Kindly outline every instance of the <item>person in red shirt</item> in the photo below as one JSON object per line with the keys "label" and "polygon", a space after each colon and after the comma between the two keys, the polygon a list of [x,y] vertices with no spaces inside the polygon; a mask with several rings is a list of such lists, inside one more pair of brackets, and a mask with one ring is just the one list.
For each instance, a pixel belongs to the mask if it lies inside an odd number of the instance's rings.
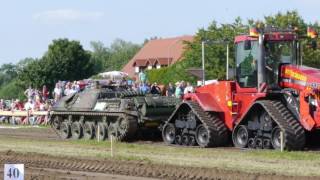
{"label": "person in red shirt", "polygon": [[46,85],[43,85],[42,92],[42,98],[44,102],[48,99],[49,93],[48,89],[47,89]]}

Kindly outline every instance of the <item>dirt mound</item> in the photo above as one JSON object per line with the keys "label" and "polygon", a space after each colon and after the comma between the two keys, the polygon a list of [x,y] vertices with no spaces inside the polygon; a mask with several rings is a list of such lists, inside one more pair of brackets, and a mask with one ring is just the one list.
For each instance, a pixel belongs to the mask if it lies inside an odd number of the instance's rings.
{"label": "dirt mound", "polygon": [[[233,179],[244,179],[248,180],[253,179],[265,180],[276,179],[286,179],[290,180],[299,179],[310,179],[310,177],[295,177],[283,176],[272,174],[260,174],[221,170],[213,168],[203,168],[157,164],[152,164],[147,162],[137,161],[128,161],[112,159],[77,158],[69,157],[58,157],[35,153],[17,153],[12,151],[0,152],[0,160],[1,164],[8,163],[23,163],[28,168],[42,168],[54,170],[64,170],[91,173],[97,173],[116,174],[129,176],[146,177],[165,179]],[[313,179],[320,179],[315,177]]]}

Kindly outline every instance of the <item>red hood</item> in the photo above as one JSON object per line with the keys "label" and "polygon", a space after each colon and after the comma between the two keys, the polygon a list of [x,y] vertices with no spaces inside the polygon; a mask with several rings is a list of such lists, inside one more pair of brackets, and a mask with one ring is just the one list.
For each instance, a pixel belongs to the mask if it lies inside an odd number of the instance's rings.
{"label": "red hood", "polygon": [[281,76],[283,80],[283,82],[288,82],[284,84],[295,84],[295,88],[296,87],[302,90],[306,88],[306,87],[310,87],[320,89],[320,69],[317,69],[305,66],[289,65],[283,65],[281,69]]}

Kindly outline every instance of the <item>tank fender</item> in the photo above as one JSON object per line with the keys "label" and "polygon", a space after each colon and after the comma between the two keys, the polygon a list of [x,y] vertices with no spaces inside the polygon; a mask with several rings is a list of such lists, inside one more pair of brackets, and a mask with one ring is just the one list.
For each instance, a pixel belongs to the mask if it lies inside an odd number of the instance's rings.
{"label": "tank fender", "polygon": [[191,100],[197,102],[201,107],[204,111],[217,112],[224,112],[222,107],[219,104],[219,99],[215,97],[208,93],[192,93],[184,95],[184,99],[187,100]]}

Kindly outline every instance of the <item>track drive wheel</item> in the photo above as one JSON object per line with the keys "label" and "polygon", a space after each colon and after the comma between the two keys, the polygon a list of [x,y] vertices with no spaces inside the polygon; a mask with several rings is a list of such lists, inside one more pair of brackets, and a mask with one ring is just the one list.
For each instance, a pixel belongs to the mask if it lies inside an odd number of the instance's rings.
{"label": "track drive wheel", "polygon": [[210,142],[210,134],[207,128],[202,124],[201,124],[197,127],[196,132],[196,140],[199,146],[204,147],[208,146],[208,145]]}
{"label": "track drive wheel", "polygon": [[73,122],[71,125],[72,138],[75,139],[81,139],[83,135],[83,129],[80,123],[78,122]]}
{"label": "track drive wheel", "polygon": [[85,122],[83,126],[83,129],[84,139],[89,140],[94,138],[95,134],[95,130],[94,123],[92,122]]}
{"label": "track drive wheel", "polygon": [[108,130],[107,132],[108,127],[107,123],[99,122],[98,124],[99,132],[97,128],[96,134],[96,138],[98,138],[99,136],[99,140],[103,140],[107,139],[108,135]]}
{"label": "track drive wheel", "polygon": [[276,149],[280,149],[281,147],[281,130],[278,126],[274,128],[273,129],[271,133],[271,143],[273,148]]}
{"label": "track drive wheel", "polygon": [[69,122],[65,121],[61,123],[60,130],[60,134],[63,139],[67,139],[71,137],[71,127]]}
{"label": "track drive wheel", "polygon": [[119,116],[115,122],[111,123],[110,124],[108,128],[108,135],[109,139],[112,135],[114,137],[116,141],[120,141],[129,140],[135,135],[137,128],[137,123],[135,118],[131,116],[127,116],[123,115],[121,116]]}
{"label": "track drive wheel", "polygon": [[232,135],[233,141],[235,146],[240,148],[244,148],[247,147],[249,138],[249,133],[247,127],[244,125],[239,125],[239,127],[238,125]]}
{"label": "track drive wheel", "polygon": [[169,123],[165,125],[163,130],[162,132],[162,136],[165,143],[170,144],[174,144],[175,140],[175,136],[176,134],[174,125],[171,123]]}

